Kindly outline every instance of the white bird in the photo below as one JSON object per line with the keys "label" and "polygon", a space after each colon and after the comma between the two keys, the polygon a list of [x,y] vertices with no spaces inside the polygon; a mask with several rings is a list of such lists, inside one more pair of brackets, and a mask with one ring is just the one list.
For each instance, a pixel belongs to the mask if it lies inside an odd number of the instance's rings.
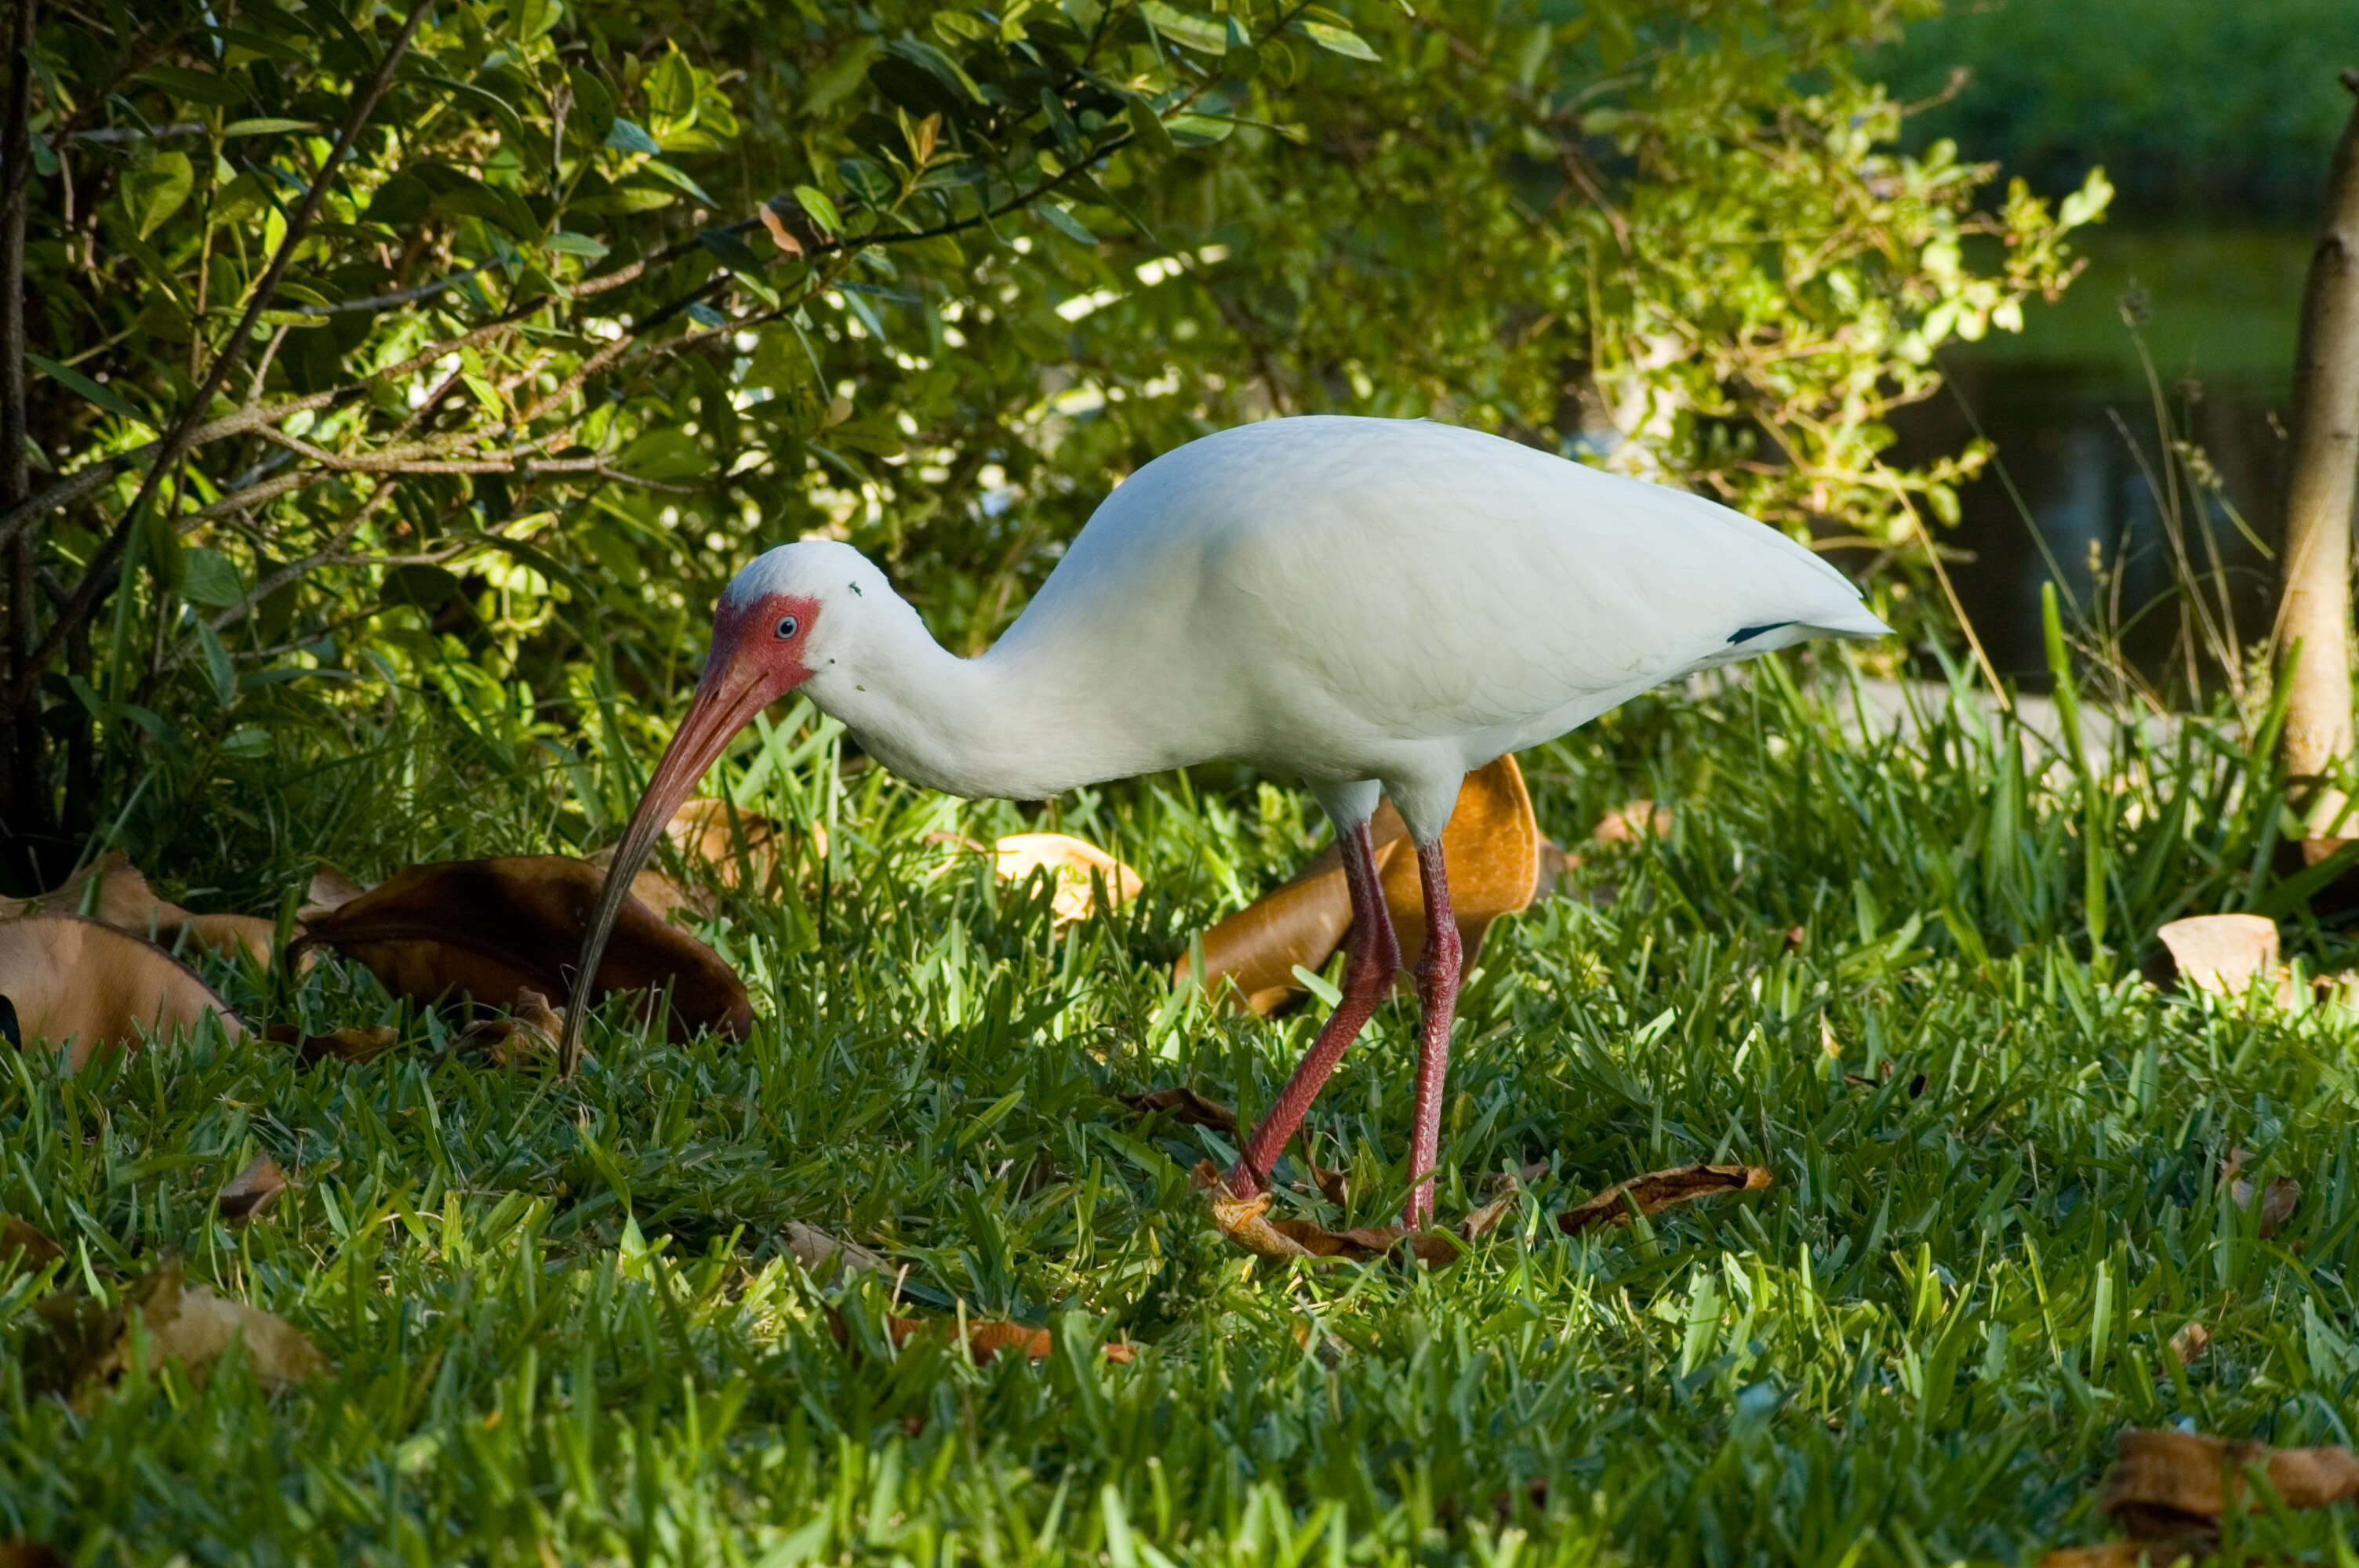
{"label": "white bird", "polygon": [[1843,576],[1774,529],[1697,496],[1610,474],[1475,430],[1423,421],[1306,416],[1248,424],[1192,441],[1139,468],[1099,506],[1014,626],[984,654],[967,660],[943,650],[873,563],[841,542],[777,546],[744,568],[717,603],[712,652],[689,712],[652,777],[608,871],[576,971],[560,1061],[574,1066],[590,986],[610,927],[653,841],[737,730],[772,702],[799,690],[845,725],[868,754],[909,781],[970,797],[1043,799],[1076,786],[1221,759],[1304,780],[1325,809],[1342,845],[1353,910],[1343,999],[1227,1177],[1238,1196],[1256,1193],[1333,1066],[1389,989],[1399,957],[1375,864],[1368,821],[1384,795],[1399,809],[1419,853],[1429,936],[1416,970],[1421,1013],[1407,1221],[1430,1219],[1444,1074],[1462,959],[1439,841],[1466,773],[1502,754],[1553,739],[1661,682],[1820,636],[1871,638],[1888,633]]}

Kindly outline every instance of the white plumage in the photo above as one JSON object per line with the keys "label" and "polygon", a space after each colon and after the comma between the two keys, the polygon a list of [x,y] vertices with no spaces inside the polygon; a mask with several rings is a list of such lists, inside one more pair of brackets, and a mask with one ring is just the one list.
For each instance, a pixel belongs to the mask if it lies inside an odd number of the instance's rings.
{"label": "white plumage", "polygon": [[[1818,636],[1875,637],[1888,631],[1841,575],[1779,533],[1700,497],[1604,473],[1484,433],[1426,422],[1313,416],[1251,424],[1193,441],[1140,468],[1099,507],[1013,628],[984,655],[966,661],[943,651],[872,563],[845,545],[810,541],[774,548],[745,569],[717,607],[714,657],[614,865],[601,911],[610,920],[636,860],[733,732],[770,700],[799,687],[887,767],[920,784],[970,795],[1040,799],[1078,785],[1220,758],[1305,780],[1334,819],[1352,870],[1380,791],[1392,795],[1428,865],[1429,928],[1448,952],[1429,951],[1413,1175],[1429,1170],[1458,958],[1437,845],[1465,773],[1501,754],[1553,738],[1665,680]],[[1381,902],[1354,903],[1353,989],[1262,1130],[1232,1179],[1245,1189],[1263,1178],[1310,1097],[1382,992],[1372,977],[1392,942]],[[1430,1211],[1430,1180],[1412,1188],[1411,1219]],[[592,972],[604,923],[594,920],[582,976]]]}

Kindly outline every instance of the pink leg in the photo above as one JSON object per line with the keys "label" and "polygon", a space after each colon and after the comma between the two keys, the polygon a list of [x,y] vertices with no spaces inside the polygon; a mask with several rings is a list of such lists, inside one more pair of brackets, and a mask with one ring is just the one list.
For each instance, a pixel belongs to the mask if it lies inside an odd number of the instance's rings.
{"label": "pink leg", "polygon": [[1364,821],[1339,831],[1353,918],[1347,944],[1347,961],[1343,996],[1277,1100],[1268,1109],[1227,1176],[1226,1184],[1234,1195],[1246,1197],[1261,1191],[1281,1153],[1343,1054],[1387,993],[1399,964],[1398,945],[1382,893],[1368,824]]}
{"label": "pink leg", "polygon": [[1404,1211],[1404,1222],[1413,1229],[1431,1222],[1434,1204],[1434,1173],[1439,1159],[1439,1133],[1455,1005],[1462,973],[1462,940],[1451,907],[1442,849],[1439,843],[1417,846],[1427,924],[1427,939],[1416,968],[1420,1005],[1420,1046],[1417,1072],[1410,1169],[1417,1181]]}

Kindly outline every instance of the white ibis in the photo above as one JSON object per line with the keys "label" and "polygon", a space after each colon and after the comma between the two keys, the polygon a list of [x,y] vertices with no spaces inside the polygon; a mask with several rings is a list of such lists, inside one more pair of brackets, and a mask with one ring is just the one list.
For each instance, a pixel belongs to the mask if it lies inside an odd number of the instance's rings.
{"label": "white ibis", "polygon": [[871,756],[908,780],[965,796],[1039,799],[1084,784],[1221,759],[1304,780],[1328,813],[1342,845],[1353,908],[1343,999],[1227,1176],[1238,1195],[1256,1194],[1331,1071],[1390,987],[1399,953],[1379,886],[1368,820],[1387,794],[1410,829],[1420,868],[1429,937],[1416,969],[1421,1020],[1406,1219],[1430,1220],[1448,1048],[1462,959],[1439,841],[1466,773],[1502,754],[1553,739],[1659,683],[1819,636],[1872,638],[1888,632],[1842,575],[1775,530],[1697,496],[1605,473],[1488,434],[1426,421],[1310,416],[1254,423],[1195,440],[1138,469],[1096,510],[1013,628],[979,658],[944,651],[875,566],[846,544],[808,541],[774,547],[743,570],[718,601],[711,654],[688,714],[655,771],[614,858],[585,936],[560,1059],[575,1065],[587,995],[610,926],[651,844],[737,730],[770,703],[798,690],[843,723]]}

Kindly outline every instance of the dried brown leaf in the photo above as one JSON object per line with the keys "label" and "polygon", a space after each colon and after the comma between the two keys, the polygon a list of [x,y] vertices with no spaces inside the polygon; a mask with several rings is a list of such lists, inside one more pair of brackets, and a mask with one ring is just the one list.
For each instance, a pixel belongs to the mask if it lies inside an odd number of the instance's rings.
{"label": "dried brown leaf", "polygon": [[1398,1227],[1359,1227],[1333,1232],[1300,1217],[1272,1221],[1266,1217],[1272,1197],[1266,1192],[1244,1199],[1234,1194],[1210,1161],[1199,1162],[1190,1174],[1191,1184],[1205,1193],[1208,1210],[1223,1234],[1255,1255],[1274,1258],[1318,1257],[1362,1260],[1385,1256],[1407,1245],[1413,1255],[1433,1266],[1443,1266],[1458,1260],[1460,1250],[1442,1232],[1410,1233]]}
{"label": "dried brown leaf", "polygon": [[92,920],[143,935],[160,925],[175,925],[190,917],[190,912],[156,894],[143,875],[122,851],[109,851],[54,889],[24,900],[0,900],[0,917],[21,914],[86,915]]}
{"label": "dried brown leaf", "polygon": [[275,1315],[219,1294],[207,1286],[185,1284],[179,1260],[168,1260],[126,1292],[122,1306],[110,1308],[79,1295],[53,1296],[37,1304],[36,1311],[46,1336],[27,1362],[28,1384],[73,1394],[82,1407],[131,1367],[136,1351],[135,1320],[145,1328],[153,1356],[180,1362],[200,1378],[235,1343],[242,1343],[259,1382],[277,1392],[324,1369],[328,1364],[305,1335]]}
{"label": "dried brown leaf", "polygon": [[297,918],[306,923],[334,912],[359,897],[368,890],[337,868],[323,862],[318,864],[308,885],[305,901],[297,912]]}
{"label": "dried brown leaf", "polygon": [[1478,1239],[1489,1234],[1516,1206],[1520,1188],[1518,1184],[1510,1181],[1502,1192],[1470,1213],[1462,1223],[1461,1231],[1470,1240]]}
{"label": "dried brown leaf", "polygon": [[2180,1328],[2169,1340],[2169,1346],[2182,1367],[2188,1366],[2206,1353],[2213,1338],[2207,1325],[2199,1321],[2190,1321]]}
{"label": "dried brown leaf", "polygon": [[1238,1129],[1238,1119],[1234,1110],[1210,1099],[1189,1087],[1169,1087],[1135,1094],[1121,1094],[1115,1097],[1133,1109],[1145,1113],[1163,1113],[1186,1125],[1205,1127],[1224,1133],[1234,1133]]}
{"label": "dried brown leaf", "polygon": [[1674,816],[1671,807],[1641,797],[1626,802],[1605,814],[1592,831],[1592,840],[1611,843],[1631,843],[1648,837],[1658,838],[1668,837],[1672,829]]}
{"label": "dried brown leaf", "polygon": [[71,1560],[59,1549],[49,1544],[23,1538],[0,1541],[0,1568],[71,1568]]}
{"label": "dried brown leaf", "polygon": [[38,914],[0,922],[0,993],[13,1005],[22,1042],[71,1046],[70,1068],[79,1070],[102,1050],[138,1048],[146,1030],[161,1039],[186,1033],[209,1012],[217,1016],[228,1039],[242,1040],[245,1027],[223,1000],[197,975],[154,944],[97,921],[73,916]]}
{"label": "dried brown leaf", "polygon": [[266,1035],[270,1042],[296,1046],[300,1061],[310,1065],[329,1059],[354,1065],[371,1060],[397,1044],[400,1033],[391,1025],[342,1028],[320,1034],[306,1034],[295,1024],[272,1025]]}
{"label": "dried brown leaf", "polygon": [[1556,1221],[1562,1233],[1572,1236],[1600,1226],[1625,1223],[1632,1217],[1632,1208],[1649,1217],[1673,1205],[1728,1193],[1760,1190],[1772,1184],[1772,1173],[1762,1167],[1698,1164],[1647,1173],[1611,1186],[1576,1207],[1560,1214]]}
{"label": "dried brown leaf", "polygon": [[[1201,943],[1204,987],[1215,996],[1241,998],[1253,1011],[1266,1015],[1301,993],[1295,968],[1316,971],[1335,952],[1351,926],[1351,906],[1339,849],[1332,843],[1285,884],[1205,931]],[[1505,755],[1467,776],[1440,842],[1466,963],[1473,965],[1490,925],[1498,916],[1525,909],[1535,895],[1541,875],[1540,840],[1527,789],[1513,757]],[[1425,935],[1422,888],[1404,821],[1387,801],[1369,824],[1382,886],[1406,967],[1414,963]],[[1184,956],[1174,967],[1175,984],[1190,979],[1190,959]]]}
{"label": "dried brown leaf", "polygon": [[[415,865],[310,925],[294,948],[330,947],[364,964],[394,993],[428,1003],[453,992],[498,1004],[528,989],[550,996],[565,994],[588,918],[604,878],[601,869],[568,856],[538,856]],[[635,898],[625,901],[597,974],[592,1001],[614,992],[671,988],[670,1033],[677,1040],[707,1027],[742,1040],[751,1030],[752,1013],[744,985],[711,948],[671,925]]]}
{"label": "dried brown leaf", "polygon": [[1111,903],[1117,907],[1137,897],[1145,885],[1137,873],[1103,850],[1079,838],[1057,833],[1032,833],[1001,837],[993,847],[995,874],[1002,880],[1021,884],[1037,871],[1049,871],[1056,882],[1051,903],[1056,925],[1083,920],[1095,911],[1095,886],[1103,884]]}
{"label": "dried brown leaf", "polygon": [[805,254],[805,245],[790,230],[776,206],[766,200],[757,208],[757,213],[777,249],[790,255],[799,256]]}
{"label": "dried brown leaf", "polygon": [[788,1221],[784,1228],[788,1251],[815,1281],[828,1284],[847,1272],[864,1271],[884,1274],[890,1271],[884,1257],[854,1242],[847,1241],[799,1222]]}
{"label": "dried brown leaf", "polygon": [[232,914],[191,914],[175,925],[159,925],[155,937],[158,945],[168,949],[204,952],[219,957],[245,957],[266,971],[271,965],[276,928],[273,921],[255,916]]}
{"label": "dried brown leaf", "polygon": [[[1047,1330],[998,1320],[968,1320],[964,1325],[964,1344],[977,1364],[988,1363],[1003,1353],[1017,1353],[1037,1363],[1054,1355],[1054,1336]],[[954,1345],[960,1342],[960,1325],[956,1321],[924,1320],[887,1314],[885,1325],[893,1345],[899,1349],[922,1337],[937,1337]],[[1110,1363],[1129,1364],[1135,1359],[1135,1347],[1122,1342],[1103,1346],[1103,1357]],[[832,1330],[839,1344],[850,1344],[850,1333],[840,1314],[831,1310],[829,1316]]]}
{"label": "dried brown leaf", "polygon": [[257,1157],[217,1195],[217,1209],[223,1219],[235,1225],[260,1214],[273,1204],[288,1185],[287,1178],[273,1158],[266,1154]]}
{"label": "dried brown leaf", "polygon": [[563,1025],[562,1014],[540,992],[527,988],[518,990],[506,1016],[479,1020],[467,1026],[451,1043],[454,1054],[481,1054],[495,1067],[555,1054]]}
{"label": "dried brown leaf", "polygon": [[2181,987],[2223,995],[2243,995],[2255,977],[2275,972],[2278,960],[2278,934],[2275,923],[2258,914],[2233,914],[2187,917],[2166,925],[2156,933],[2171,963],[2173,975]]}
{"label": "dried brown leaf", "polygon": [[2284,1449],[2181,1432],[2125,1430],[2119,1437],[2116,1460],[2102,1498],[2102,1507],[2127,1534],[2145,1541],[2172,1539],[2212,1530],[2224,1512],[2256,1510],[2260,1502],[2247,1492],[2246,1472],[2258,1468],[2277,1498],[2289,1509],[2321,1508],[2359,1496],[2359,1458],[2343,1447]]}
{"label": "dried brown leaf", "polygon": [[[2299,1181],[2289,1176],[2271,1177],[2262,1192],[2257,1218],[2257,1235],[2264,1239],[2273,1237],[2277,1228],[2293,1214],[2299,1203],[2301,1190]],[[2241,1209],[2254,1208],[2254,1187],[2252,1182],[2240,1174],[2249,1156],[2245,1148],[2233,1148],[2222,1169],[2220,1180],[2230,1184],[2231,1201]]]}
{"label": "dried brown leaf", "polygon": [[0,1262],[15,1256],[19,1268],[28,1272],[35,1271],[63,1256],[63,1249],[31,1224],[17,1217],[0,1217]]}

